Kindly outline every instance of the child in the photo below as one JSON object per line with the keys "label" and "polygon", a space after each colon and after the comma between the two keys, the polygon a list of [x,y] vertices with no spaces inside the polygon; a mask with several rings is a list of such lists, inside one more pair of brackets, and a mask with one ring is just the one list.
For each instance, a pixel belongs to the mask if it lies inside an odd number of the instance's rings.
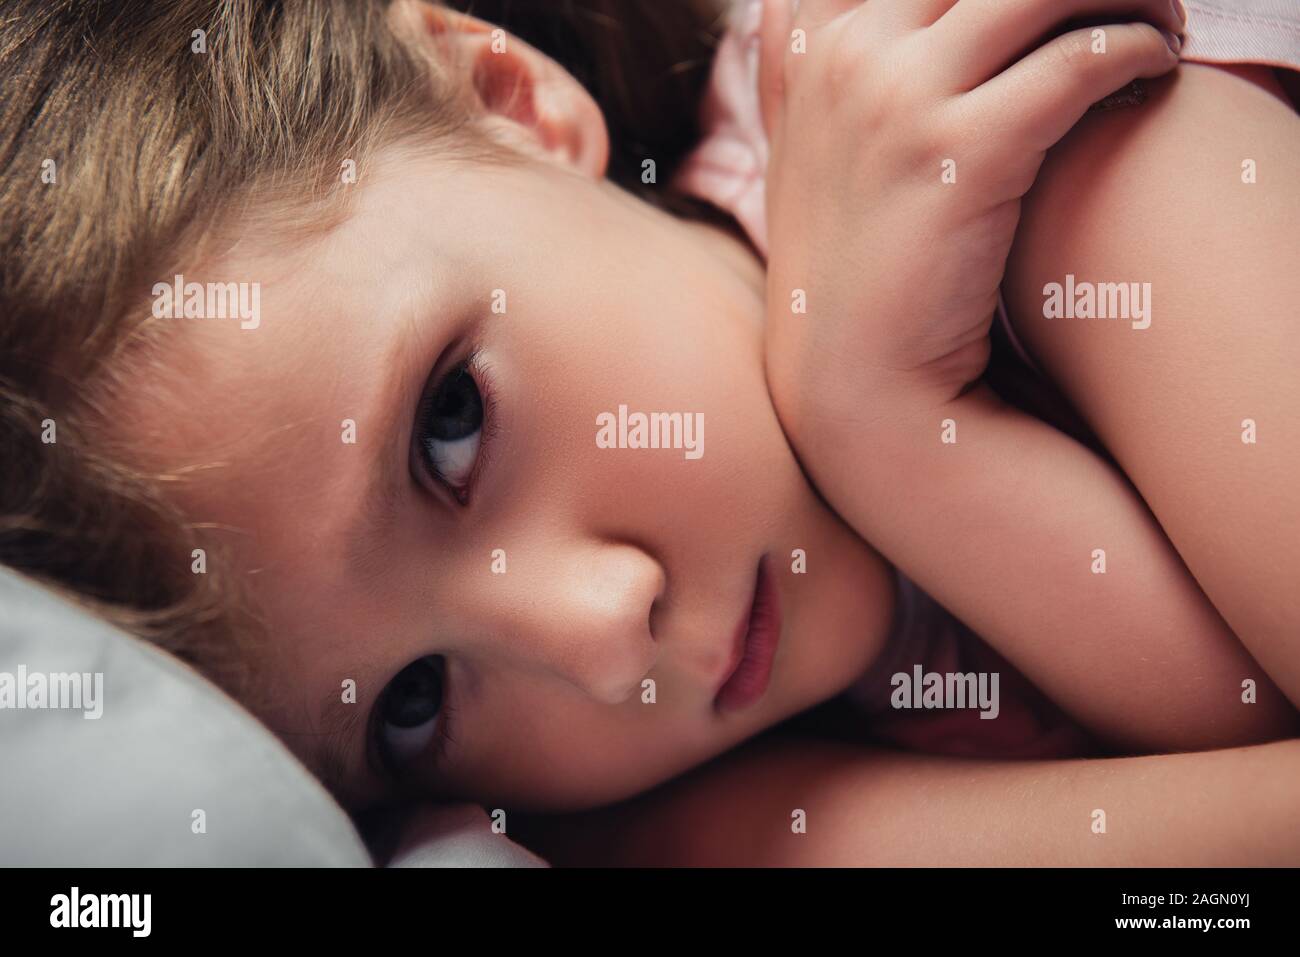
{"label": "child", "polygon": [[[107,9],[73,4],[6,4],[3,224],[6,433],[4,560],[77,592],[225,680],[355,810],[413,794],[540,810],[592,807],[640,793],[841,692],[896,649],[893,569],[858,533],[878,521],[830,472],[810,486],[781,427],[811,465],[816,423],[796,423],[788,385],[774,378],[779,422],[764,373],[764,296],[783,305],[810,260],[773,256],[773,279],[734,235],[644,204],[605,179],[611,147],[602,110],[568,71],[492,24],[421,3],[199,3]],[[1043,616],[1041,583],[1066,566],[1036,568],[1061,542],[1030,541],[1009,576],[1040,570],[1023,605],[969,616],[1087,729],[1130,748],[1206,747],[1266,739],[1287,729],[1293,713],[1199,593],[1167,543],[1115,476],[1076,458],[1093,523],[1140,555],[1147,575]],[[1088,104],[1141,75],[1173,67],[1167,48],[1130,49],[1114,73],[1040,76],[1038,86],[1070,92],[1056,135]],[[969,231],[928,236],[946,282],[997,283],[1001,267]],[[1027,637],[1108,610],[1149,640],[1034,650]],[[704,423],[691,441],[601,443],[598,425],[633,414]],[[951,594],[913,575],[959,611],[994,584],[964,565],[951,573]],[[785,212],[772,223],[790,257],[815,255],[826,237],[798,235]],[[794,177],[786,201],[815,200],[818,181],[850,194],[854,178],[833,168],[824,179]],[[923,568],[893,527],[880,528],[901,565]],[[1010,169],[1024,160],[1022,142],[991,143]],[[850,88],[841,102],[869,110],[878,90]],[[767,358],[807,354],[780,346],[770,309]],[[1238,704],[1242,675],[1257,679],[1260,705]],[[213,309],[233,283],[244,311]],[[866,218],[846,208],[837,221],[865,232]],[[953,530],[973,544],[989,523]],[[1003,255],[1014,223],[998,222]]]}

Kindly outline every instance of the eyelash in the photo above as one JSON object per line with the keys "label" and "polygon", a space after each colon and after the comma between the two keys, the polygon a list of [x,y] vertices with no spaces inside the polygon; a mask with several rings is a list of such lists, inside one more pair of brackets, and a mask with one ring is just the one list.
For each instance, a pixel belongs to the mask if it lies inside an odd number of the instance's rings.
{"label": "eyelash", "polygon": [[[383,732],[383,721],[379,716],[382,710],[377,707],[372,711],[367,732],[368,744],[367,752],[371,759],[371,766],[392,782],[399,785],[409,783],[411,762],[400,763],[395,760],[384,743]],[[432,745],[432,770],[436,773],[441,767],[450,745],[455,743],[453,732],[453,719],[455,710],[450,703],[444,683],[442,704],[438,716],[438,726]]]}
{"label": "eyelash", "polygon": [[471,377],[479,394],[483,410],[483,418],[477,456],[463,489],[457,489],[440,477],[417,446],[416,453],[419,459],[422,473],[435,482],[461,506],[467,505],[489,460],[492,446],[492,438],[496,433],[496,401],[493,387],[479,349],[473,349],[467,357],[436,377],[431,377],[420,399],[416,412],[414,433],[417,438],[436,396],[451,374],[463,366]]}

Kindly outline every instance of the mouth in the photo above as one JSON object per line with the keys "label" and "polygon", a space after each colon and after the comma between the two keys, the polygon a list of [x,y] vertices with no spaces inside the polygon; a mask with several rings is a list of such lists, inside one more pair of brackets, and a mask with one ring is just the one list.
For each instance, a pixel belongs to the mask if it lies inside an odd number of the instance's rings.
{"label": "mouth", "polygon": [[779,643],[781,618],[777,588],[770,572],[768,559],[765,555],[759,564],[753,598],[747,614],[738,627],[735,636],[733,664],[714,699],[715,709],[720,712],[738,711],[752,705],[762,697],[770,682],[774,657]]}

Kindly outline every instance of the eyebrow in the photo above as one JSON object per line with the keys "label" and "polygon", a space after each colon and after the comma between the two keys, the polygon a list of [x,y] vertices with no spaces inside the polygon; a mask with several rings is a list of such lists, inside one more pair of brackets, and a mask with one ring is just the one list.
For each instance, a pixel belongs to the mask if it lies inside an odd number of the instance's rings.
{"label": "eyebrow", "polygon": [[323,738],[319,758],[322,779],[330,790],[338,791],[345,777],[349,763],[349,755],[353,753],[358,732],[366,723],[363,718],[365,708],[359,702],[346,706],[337,691],[331,690],[322,703],[322,719],[321,723]]}
{"label": "eyebrow", "polygon": [[[383,437],[372,473],[363,493],[359,516],[349,530],[345,556],[348,573],[355,574],[365,581],[377,572],[375,559],[387,543],[395,524],[402,495],[406,459],[400,452],[409,444],[409,436],[403,431],[409,409],[400,401],[383,397],[405,395],[404,385],[411,364],[410,355],[419,342],[418,321],[414,314],[405,321],[383,357],[380,369],[389,370],[376,394],[381,397],[375,403],[382,411],[372,421],[358,422],[358,429],[377,430]],[[365,449],[369,446],[362,440],[356,448]]]}
{"label": "eyebrow", "polygon": [[312,739],[316,744],[301,756],[304,763],[319,779],[326,789],[341,799],[351,762],[349,757],[353,752],[358,731],[368,723],[362,719],[366,709],[359,704],[344,704],[339,689],[330,689],[320,701],[317,711],[320,717],[316,731],[277,731],[282,735]]}
{"label": "eyebrow", "polygon": [[346,551],[346,568],[348,574],[356,575],[364,583],[379,571],[376,560],[387,545],[396,522],[403,487],[400,448],[406,445],[407,437],[402,434],[399,428],[402,410],[398,411],[397,420],[384,428],[388,436],[382,444],[378,460],[364,492],[358,518],[349,530]]}

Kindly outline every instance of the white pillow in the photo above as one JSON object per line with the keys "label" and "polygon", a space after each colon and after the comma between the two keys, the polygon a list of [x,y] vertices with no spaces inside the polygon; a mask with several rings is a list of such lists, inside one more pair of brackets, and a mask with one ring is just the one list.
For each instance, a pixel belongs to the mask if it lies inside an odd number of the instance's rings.
{"label": "white pillow", "polygon": [[465,803],[450,805],[426,805],[403,824],[403,839],[387,866],[400,868],[423,867],[549,867],[544,860],[502,834],[493,832],[487,811],[479,805]]}

